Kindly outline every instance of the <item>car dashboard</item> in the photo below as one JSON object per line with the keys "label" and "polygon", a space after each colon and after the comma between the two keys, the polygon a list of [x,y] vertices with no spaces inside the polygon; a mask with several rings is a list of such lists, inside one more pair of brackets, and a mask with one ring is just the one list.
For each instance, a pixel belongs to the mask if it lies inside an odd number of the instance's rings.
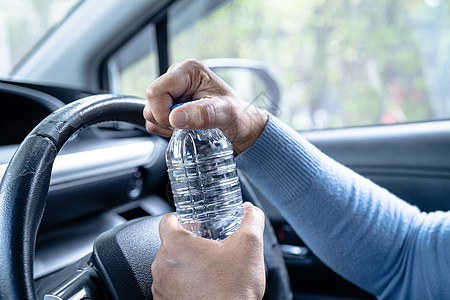
{"label": "car dashboard", "polygon": [[[144,129],[128,124],[116,122],[109,122],[89,127],[75,134],[61,150],[53,166],[46,207],[37,236],[34,269],[35,281],[73,263],[92,252],[92,245],[99,234],[126,221],[143,216],[163,214],[175,210],[167,198],[167,184],[164,157],[167,141],[160,137],[148,134]],[[95,93],[66,88],[13,82],[0,81],[0,90],[1,108],[0,113],[0,179],[7,170],[8,163],[21,142],[34,127],[49,114],[70,102]],[[96,90],[95,95],[103,92]]]}
{"label": "car dashboard", "polygon": [[[91,253],[94,241],[103,232],[129,220],[148,215],[160,215],[175,210],[168,196],[169,187],[164,156],[167,140],[134,125],[116,122],[107,122],[86,128],[73,136],[61,150],[54,163],[46,206],[37,237],[34,265],[34,276],[38,294],[40,284],[55,274]],[[448,160],[450,121],[438,120],[429,122],[305,132],[301,134],[329,156],[425,211],[446,210],[450,209],[448,198],[450,191],[448,183],[450,166]],[[20,143],[39,122],[54,111],[75,100],[106,91],[85,91],[76,89],[8,81],[0,81],[0,179],[7,170],[7,165]],[[306,295],[325,295],[325,300],[333,295],[337,299],[348,297],[367,299],[372,297],[327,268],[302,241],[281,215],[271,201],[258,191],[258,187],[253,187],[276,233],[288,270],[294,295],[299,299]],[[308,284],[295,284],[301,282]]]}

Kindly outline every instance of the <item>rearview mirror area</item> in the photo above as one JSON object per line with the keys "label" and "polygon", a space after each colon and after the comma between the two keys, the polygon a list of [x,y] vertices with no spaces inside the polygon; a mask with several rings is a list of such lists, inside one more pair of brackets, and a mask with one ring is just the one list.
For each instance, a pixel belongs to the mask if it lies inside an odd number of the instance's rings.
{"label": "rearview mirror area", "polygon": [[217,58],[213,59],[208,59],[201,61],[207,66],[235,90],[243,99],[261,109],[269,112],[274,115],[279,114],[280,89],[274,78],[269,72],[263,63],[257,60],[230,58]]}

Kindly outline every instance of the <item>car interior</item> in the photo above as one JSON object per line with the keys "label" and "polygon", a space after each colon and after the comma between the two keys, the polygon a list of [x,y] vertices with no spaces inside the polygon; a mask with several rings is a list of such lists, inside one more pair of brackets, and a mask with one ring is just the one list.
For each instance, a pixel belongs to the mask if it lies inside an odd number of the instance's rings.
{"label": "car interior", "polygon": [[[11,65],[11,69],[0,74],[0,215],[1,298],[66,299],[151,299],[151,265],[159,247],[158,223],[163,214],[175,211],[165,161],[168,139],[146,132],[142,114],[147,86],[174,63],[190,58],[199,59],[221,77],[246,100],[284,121],[326,154],[424,211],[449,210],[450,180],[450,100],[450,73],[448,21],[450,4],[436,0],[413,1],[408,4],[385,1],[375,4],[365,4],[361,1],[285,1],[227,0],[145,0],[123,1],[79,0],[23,1],[1,4],[12,23],[26,6],[40,7],[43,19],[56,19],[32,46]],[[242,198],[261,207],[266,214],[265,255],[267,282],[265,299],[375,299],[371,295],[340,276],[321,262],[288,224],[272,202],[241,174]],[[14,37],[13,30],[34,31],[0,22]],[[0,45],[7,42],[0,33]]]}

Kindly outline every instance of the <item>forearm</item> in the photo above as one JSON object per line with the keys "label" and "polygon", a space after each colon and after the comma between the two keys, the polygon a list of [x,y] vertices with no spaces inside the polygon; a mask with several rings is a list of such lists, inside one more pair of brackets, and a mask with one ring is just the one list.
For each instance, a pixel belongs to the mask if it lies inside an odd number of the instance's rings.
{"label": "forearm", "polygon": [[[172,132],[172,127],[189,129],[210,128],[220,128],[232,143],[235,151],[241,153],[237,159],[238,168],[247,173],[249,177],[278,208],[287,220],[318,257],[336,271],[351,281],[380,297],[401,298],[439,298],[450,293],[450,257],[450,213],[420,213],[417,209],[324,155],[296,133],[291,131],[273,117],[265,127],[267,119],[261,111],[242,100],[226,83],[200,62],[193,60],[188,60],[180,64],[172,65],[168,72],[152,83],[147,91],[148,105],[144,111],[147,129],[152,132],[169,136]],[[171,112],[170,108],[175,104],[184,102],[188,99],[198,99],[175,109]]]}
{"label": "forearm", "polygon": [[411,271],[410,253],[415,248],[421,225],[429,216],[421,214],[418,209],[399,199],[385,190],[334,161],[326,156],[294,132],[289,130],[272,117],[263,133],[253,146],[239,156],[237,160],[238,165],[274,204],[314,253],[329,266],[343,276],[361,287],[381,297],[404,294],[403,281],[410,280],[409,284],[415,281],[414,275],[404,279],[404,272]]}

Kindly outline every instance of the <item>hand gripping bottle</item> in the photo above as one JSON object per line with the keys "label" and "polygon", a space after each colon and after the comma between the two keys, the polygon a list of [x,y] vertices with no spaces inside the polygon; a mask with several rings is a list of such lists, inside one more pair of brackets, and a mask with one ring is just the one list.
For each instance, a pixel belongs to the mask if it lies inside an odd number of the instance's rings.
{"label": "hand gripping bottle", "polygon": [[233,148],[229,141],[219,129],[209,129],[195,130],[175,129],[169,143],[166,153],[166,161],[178,218],[181,226],[199,236],[215,240],[221,240],[232,234],[239,226],[243,216],[243,205],[240,185],[233,154]]}

